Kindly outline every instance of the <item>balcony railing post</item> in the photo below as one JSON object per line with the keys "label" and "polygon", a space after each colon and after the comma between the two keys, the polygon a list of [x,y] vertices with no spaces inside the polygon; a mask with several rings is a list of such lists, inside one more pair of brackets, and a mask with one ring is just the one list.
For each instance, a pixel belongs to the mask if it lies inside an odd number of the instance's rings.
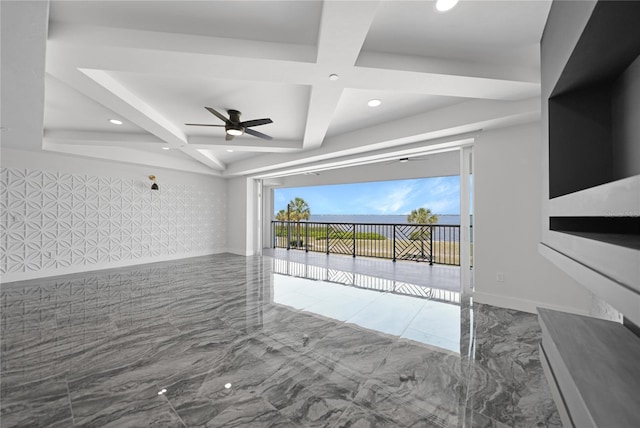
{"label": "balcony railing post", "polygon": [[395,224],[392,226],[393,230],[393,262],[396,262],[396,226]]}
{"label": "balcony railing post", "polygon": [[327,256],[330,252],[329,245],[329,225],[327,222],[326,229],[326,252]]}
{"label": "balcony railing post", "polygon": [[351,226],[353,226],[353,256],[355,259],[356,255],[356,225],[355,223]]}
{"label": "balcony railing post", "polygon": [[434,227],[432,224],[430,227],[430,239],[429,250],[430,254],[429,259],[430,260],[429,264],[432,265],[433,265],[433,239]]}
{"label": "balcony railing post", "polygon": [[462,243],[462,231],[460,226],[458,226],[458,265],[460,264],[460,260]]}
{"label": "balcony railing post", "polygon": [[309,248],[309,224],[307,223],[305,223],[305,252],[307,252],[308,254]]}
{"label": "balcony railing post", "polygon": [[421,254],[421,260],[424,260],[424,226],[420,226],[420,236]]}
{"label": "balcony railing post", "polygon": [[287,250],[290,250],[290,223],[291,222],[287,221],[287,231],[286,235],[287,245]]}

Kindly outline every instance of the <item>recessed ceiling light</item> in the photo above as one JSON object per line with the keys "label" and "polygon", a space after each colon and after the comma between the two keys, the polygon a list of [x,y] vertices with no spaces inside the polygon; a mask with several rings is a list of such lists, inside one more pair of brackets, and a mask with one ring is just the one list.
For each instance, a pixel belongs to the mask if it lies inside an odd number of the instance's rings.
{"label": "recessed ceiling light", "polygon": [[368,104],[369,107],[377,107],[381,105],[381,100],[377,99],[373,99],[369,101]]}
{"label": "recessed ceiling light", "polygon": [[170,150],[170,147],[165,146],[161,148],[164,150]]}
{"label": "recessed ceiling light", "polygon": [[226,383],[224,386],[225,389],[230,389],[232,386],[232,384],[230,383]]}
{"label": "recessed ceiling light", "polygon": [[330,74],[329,76],[329,80],[334,81],[338,80],[339,78],[340,77],[336,74]]}
{"label": "recessed ceiling light", "polygon": [[158,395],[162,395],[166,393],[168,391],[165,388],[161,389],[158,393]]}
{"label": "recessed ceiling light", "polygon": [[450,10],[454,7],[455,7],[459,0],[437,0],[436,5],[436,9],[441,12],[445,12]]}
{"label": "recessed ceiling light", "polygon": [[231,149],[227,149],[226,151],[230,153],[235,151]]}
{"label": "recessed ceiling light", "polygon": [[112,124],[117,125],[122,125],[123,123],[123,122],[117,119],[111,119],[108,121]]}

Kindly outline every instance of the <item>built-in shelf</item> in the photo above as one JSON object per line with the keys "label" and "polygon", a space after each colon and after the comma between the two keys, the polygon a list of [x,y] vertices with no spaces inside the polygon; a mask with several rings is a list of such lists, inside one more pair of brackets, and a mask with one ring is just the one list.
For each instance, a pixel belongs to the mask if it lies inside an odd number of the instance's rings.
{"label": "built-in shelf", "polygon": [[[623,286],[635,291],[640,299],[640,252],[636,249],[601,240],[583,236],[577,233],[572,233],[553,231],[549,231],[543,244],[568,257],[575,262],[584,265],[606,277],[611,278]],[[638,314],[638,322],[640,322],[640,314]],[[609,302],[615,306],[615,302]],[[638,308],[640,313],[640,305]]]}
{"label": "built-in shelf", "polygon": [[566,233],[584,238],[608,243],[633,249],[640,250],[640,235],[632,235],[622,234],[593,232],[577,231],[562,231]]}
{"label": "built-in shelf", "polygon": [[640,250],[640,217],[586,216],[555,216],[549,218],[549,229],[554,231],[567,233],[589,239],[596,240],[630,248]]}
{"label": "built-in shelf", "polygon": [[581,191],[550,199],[548,203],[550,216],[574,216],[617,217],[631,216],[640,217],[640,175],[636,175],[597,186]]}
{"label": "built-in shelf", "polygon": [[639,137],[638,133],[637,118],[640,113],[640,59],[640,27],[637,23],[640,16],[640,2],[601,2],[597,3],[575,47],[548,98],[549,131],[549,192],[550,198],[566,195],[625,178],[640,174],[640,150],[636,149]]}
{"label": "built-in shelf", "polygon": [[565,426],[584,427],[640,427],[640,416],[637,394],[640,388],[640,341],[636,335],[623,325],[619,323],[544,309],[538,309],[539,319],[542,331],[541,358],[546,369],[551,372],[548,378],[555,393],[560,397],[556,399]]}
{"label": "built-in shelf", "polygon": [[[563,70],[554,80],[543,80],[543,95],[547,101],[548,174],[549,194],[543,221],[543,244],[574,262],[586,266],[604,278],[612,278],[617,285],[640,294],[640,119],[640,24],[640,2],[597,1],[581,22],[570,20],[576,15],[571,8],[582,11],[583,5],[553,4],[543,40],[543,76],[553,76],[544,70]],[[563,44],[563,34],[580,34],[574,46],[560,54],[555,48]],[[616,293],[604,291],[600,296],[619,309],[624,302],[610,301],[609,297]],[[569,20],[575,29],[564,27]],[[633,314],[635,323],[640,316]],[[553,61],[560,61],[561,67]]]}
{"label": "built-in shelf", "polygon": [[598,1],[579,2],[553,1],[541,43],[541,55],[544,138],[545,176],[548,180],[548,196],[543,202],[541,254],[575,281],[619,312],[627,324],[636,329],[636,334],[622,324],[593,318],[540,309],[540,324],[542,328],[541,361],[564,425],[570,427],[640,427],[640,414],[637,403],[640,395],[640,338],[637,333],[640,322],[640,24],[640,1]]}
{"label": "built-in shelf", "polygon": [[[606,301],[622,313],[634,323],[640,325],[640,284],[638,280],[640,276],[640,258],[637,251],[621,247],[564,234],[556,234],[560,239],[572,241],[574,245],[569,244],[552,246],[547,244],[539,244],[539,252],[560,269],[597,296],[606,297]],[[582,247],[587,247],[585,261],[576,258],[576,252],[583,257],[584,252],[577,250]],[[561,251],[556,248],[569,248]],[[598,250],[605,247],[604,251]],[[606,249],[612,250],[607,253]]]}

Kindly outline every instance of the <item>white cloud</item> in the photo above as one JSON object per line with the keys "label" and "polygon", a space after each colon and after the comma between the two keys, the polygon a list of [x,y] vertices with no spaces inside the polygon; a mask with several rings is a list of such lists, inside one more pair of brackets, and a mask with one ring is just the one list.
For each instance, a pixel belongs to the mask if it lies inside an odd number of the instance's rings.
{"label": "white cloud", "polygon": [[449,200],[443,199],[445,200],[438,200],[424,205],[425,208],[429,208],[433,213],[438,214],[447,214],[456,213],[460,210],[458,207],[459,203],[458,199],[453,200],[449,199]]}
{"label": "white cloud", "polygon": [[379,214],[396,214],[405,206],[415,190],[412,183],[395,183],[390,186],[385,186],[373,195],[369,195],[366,199],[366,206]]}
{"label": "white cloud", "polygon": [[437,178],[404,180],[346,185],[331,185],[292,189],[277,189],[275,193],[276,197],[276,207],[281,204],[286,208],[286,203],[294,196],[302,196],[309,204],[312,214],[378,214],[382,215],[397,214],[408,214],[411,210],[421,207],[430,208],[435,214],[455,214],[459,212],[459,182],[458,177],[441,177]]}

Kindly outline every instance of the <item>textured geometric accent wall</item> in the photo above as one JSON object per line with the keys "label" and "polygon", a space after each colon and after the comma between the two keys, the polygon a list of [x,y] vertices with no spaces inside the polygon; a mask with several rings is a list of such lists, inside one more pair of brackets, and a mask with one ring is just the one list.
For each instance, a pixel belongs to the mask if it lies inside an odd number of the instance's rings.
{"label": "textured geometric accent wall", "polygon": [[0,251],[0,274],[32,272],[84,266],[84,270],[98,269],[112,265],[134,264],[139,259],[187,256],[191,253],[199,254],[224,250],[226,243],[226,193],[222,187],[218,192],[207,184],[201,187],[160,183],[160,191],[151,191],[149,182],[107,177],[99,177],[22,169],[1,168],[0,173]]}

